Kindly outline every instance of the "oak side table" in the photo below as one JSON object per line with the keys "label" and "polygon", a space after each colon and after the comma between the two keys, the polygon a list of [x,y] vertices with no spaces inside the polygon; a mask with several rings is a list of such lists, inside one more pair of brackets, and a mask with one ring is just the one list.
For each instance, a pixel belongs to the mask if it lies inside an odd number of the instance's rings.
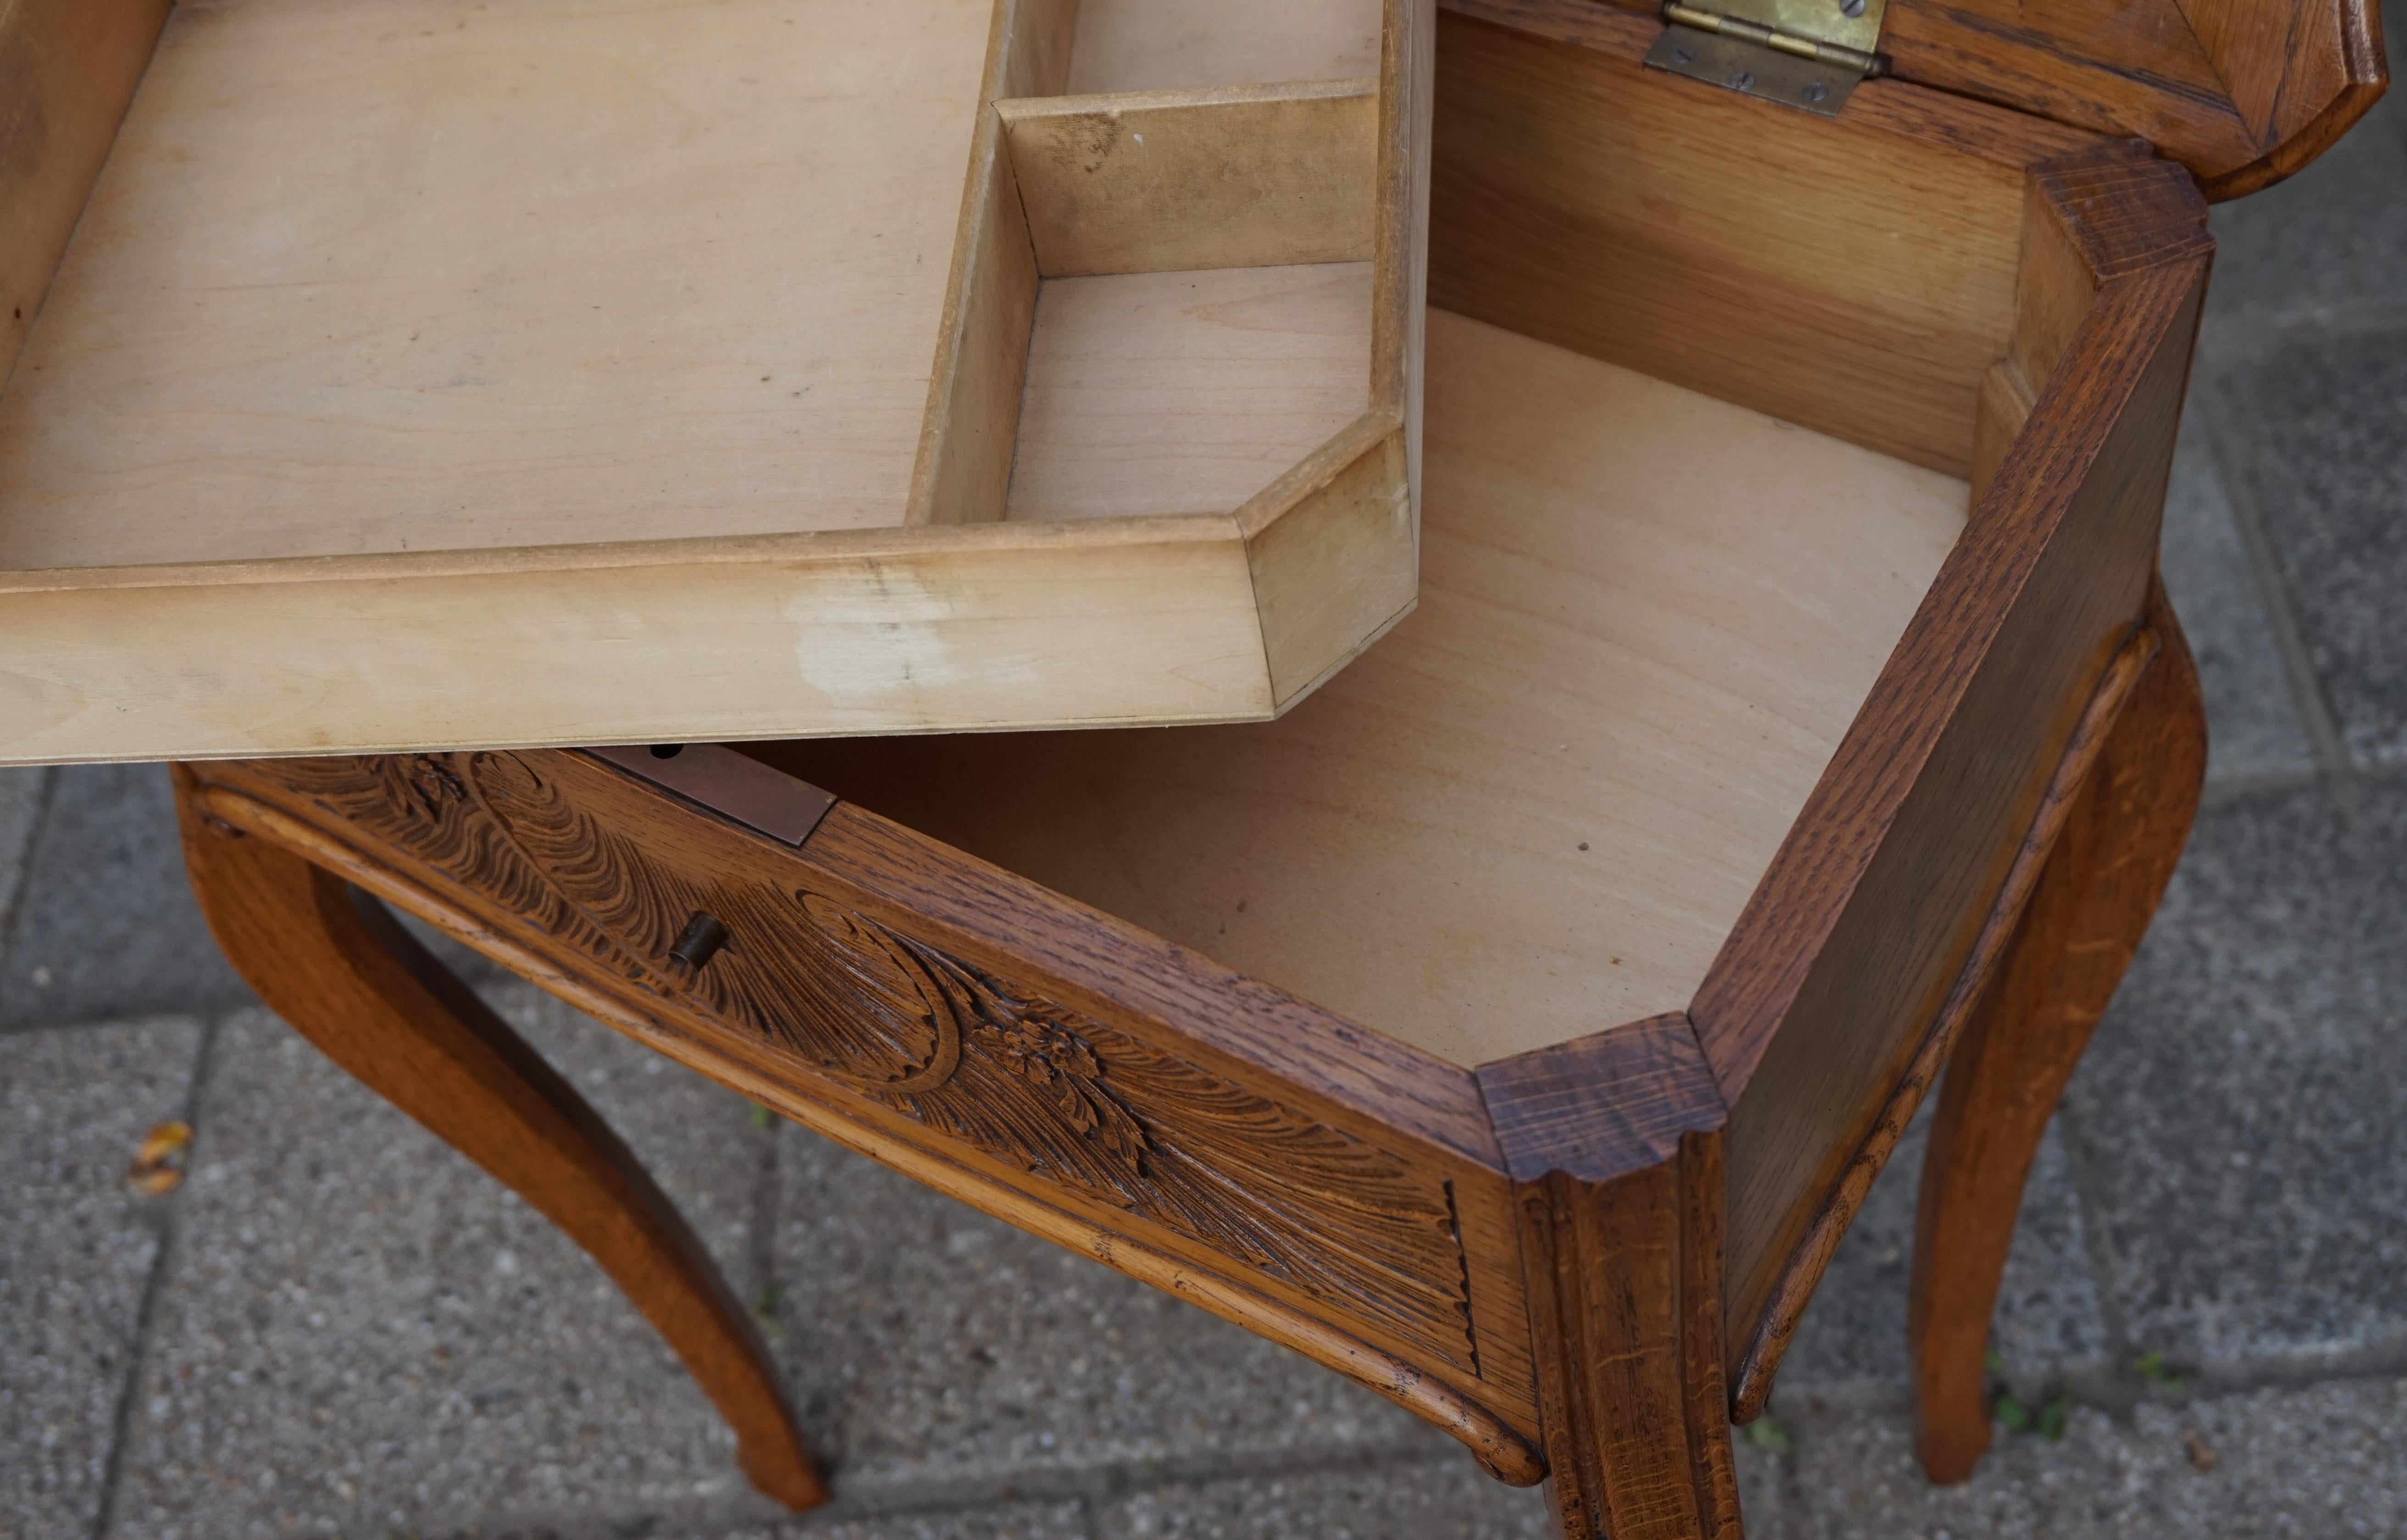
{"label": "oak side table", "polygon": [[[1147,0],[947,0],[906,11],[950,82],[919,160],[881,172],[919,140],[793,118],[859,87],[854,63],[789,37],[770,0],[684,7],[830,85],[750,105],[843,189],[752,244],[671,240],[609,283],[678,270],[726,356],[691,394],[614,309],[506,328],[485,264],[538,296],[587,277],[502,235],[518,183],[425,248],[359,237],[391,209],[342,135],[385,119],[323,95],[325,50],[472,79],[482,44],[389,40],[378,1],[43,4],[0,16],[0,57],[112,59],[131,107],[118,131],[74,71],[36,72],[81,160],[0,166],[18,221],[0,253],[32,276],[0,414],[0,749],[18,759],[174,757],[192,884],[227,956],[296,1030],[548,1214],[620,1282],[724,1411],[761,1489],[799,1508],[825,1491],[752,1328],[660,1192],[581,1100],[392,920],[410,912],[640,1041],[863,1153],[1301,1351],[1447,1428],[1503,1481],[1551,1483],[1567,1536],[1736,1536],[1729,1427],[1759,1415],[1805,1301],[1899,1133],[1952,1059],[1925,1172],[1910,1324],[1926,1467],[1960,1479],[1987,1442],[1982,1349],[2022,1184],[2047,1115],[2158,903],[2196,806],[2204,751],[2196,672],[2155,575],[2159,519],[2212,250],[2204,210],[2305,164],[2385,84],[2374,11],[2361,0],[2147,0],[2036,12],[2011,0],[1275,4],[1245,13],[1330,45],[1265,58],[1246,26],[1199,37],[1232,78],[1112,73],[1189,57],[1186,7]],[[493,375],[416,375],[414,320],[349,342],[254,283],[201,303],[177,285],[255,261],[288,214],[227,165],[263,139],[307,164],[329,247],[404,312],[485,318],[434,340]],[[689,142],[567,99],[535,126],[614,132],[661,207],[728,189]],[[809,249],[811,280],[768,284],[782,303],[876,291],[819,316],[747,310],[729,289]],[[814,394],[735,355],[774,321],[804,369],[846,364]],[[730,50],[615,32],[613,48],[717,80]],[[675,224],[587,201],[604,266]],[[460,17],[539,50],[548,21],[506,5]],[[939,254],[913,264],[871,256],[890,225]],[[483,165],[430,183],[476,202]],[[919,58],[873,28],[862,58]]]}

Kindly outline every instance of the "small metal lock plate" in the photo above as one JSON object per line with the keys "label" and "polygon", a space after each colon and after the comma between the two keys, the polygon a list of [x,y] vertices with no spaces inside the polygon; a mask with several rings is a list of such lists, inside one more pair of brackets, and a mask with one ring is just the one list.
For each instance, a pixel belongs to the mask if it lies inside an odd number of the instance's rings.
{"label": "small metal lock plate", "polygon": [[835,795],[718,745],[593,746],[584,752],[743,825],[791,846],[800,847],[836,802]]}

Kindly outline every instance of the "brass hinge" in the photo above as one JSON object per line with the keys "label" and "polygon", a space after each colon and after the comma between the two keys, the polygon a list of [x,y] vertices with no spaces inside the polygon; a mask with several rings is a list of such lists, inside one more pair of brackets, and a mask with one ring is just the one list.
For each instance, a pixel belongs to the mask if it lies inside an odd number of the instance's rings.
{"label": "brass hinge", "polygon": [[1661,11],[1669,25],[1645,60],[1647,65],[1827,116],[1835,116],[1859,80],[1884,73],[1885,63],[1875,52],[1886,0],[1719,0],[1727,8],[1714,11],[1670,0]]}

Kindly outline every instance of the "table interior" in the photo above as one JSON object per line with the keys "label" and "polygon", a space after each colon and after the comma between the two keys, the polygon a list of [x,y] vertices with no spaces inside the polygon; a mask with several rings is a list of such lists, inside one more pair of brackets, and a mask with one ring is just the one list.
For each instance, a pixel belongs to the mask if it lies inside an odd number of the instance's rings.
{"label": "table interior", "polygon": [[1965,522],[1965,481],[1505,330],[1435,310],[1430,315],[1421,604],[1387,637],[1277,722],[1215,728],[797,742],[749,749],[842,796],[1466,1066],[1687,1005]]}

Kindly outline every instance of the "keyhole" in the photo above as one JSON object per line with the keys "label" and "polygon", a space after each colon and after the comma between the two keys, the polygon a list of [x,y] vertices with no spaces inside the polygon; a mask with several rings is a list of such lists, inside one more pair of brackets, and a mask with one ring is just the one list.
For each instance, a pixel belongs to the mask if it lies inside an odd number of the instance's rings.
{"label": "keyhole", "polygon": [[705,913],[695,912],[669,951],[671,958],[690,969],[698,971],[728,943],[731,934],[721,922]]}

